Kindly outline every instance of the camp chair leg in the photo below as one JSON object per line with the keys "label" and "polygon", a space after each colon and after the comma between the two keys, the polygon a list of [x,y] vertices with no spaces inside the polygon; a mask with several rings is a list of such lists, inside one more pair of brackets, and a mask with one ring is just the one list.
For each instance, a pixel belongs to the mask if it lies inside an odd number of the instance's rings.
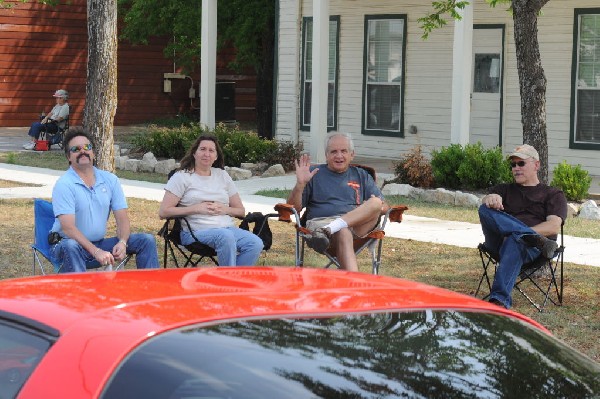
{"label": "camp chair leg", "polygon": [[[376,247],[377,247],[375,255],[371,254],[373,261],[373,274],[379,274],[379,268],[381,265],[381,253],[383,250],[383,240],[377,240],[377,242]],[[369,248],[370,251],[372,251],[372,248]]]}
{"label": "camp chair leg", "polygon": [[328,268],[334,265],[335,265],[337,269],[342,269],[342,268],[337,258],[328,253],[323,254],[328,258],[328,262],[324,267],[324,268]]}
{"label": "camp chair leg", "polygon": [[296,242],[296,256],[295,263],[296,261],[296,266],[301,267],[304,265],[305,242],[304,238],[297,237]]}
{"label": "camp chair leg", "polygon": [[[549,302],[556,306],[561,306],[563,301],[563,291],[564,285],[563,278],[564,268],[562,256],[563,256],[563,247],[561,246],[557,251],[557,256],[553,259],[544,261],[539,259],[537,265],[527,266],[526,264],[521,271],[514,287],[531,305],[541,312]],[[489,293],[480,299],[486,300],[489,296],[492,284],[490,275],[491,271],[490,265],[494,265],[494,275],[497,268],[497,263],[493,257],[481,245],[478,247],[482,264],[483,272],[479,280],[474,296],[477,297],[482,289],[485,281]],[[534,276],[536,272],[544,267],[548,268],[550,276],[547,284]],[[529,285],[529,291],[533,291],[537,292],[536,299],[539,298],[538,303],[522,286],[523,282]],[[556,281],[558,276],[561,281]]]}
{"label": "camp chair leg", "polygon": [[[118,271],[124,268],[129,261],[132,257],[132,254],[127,254],[125,258],[114,268],[114,271]],[[110,265],[106,268],[111,267],[112,270],[112,266]]]}
{"label": "camp chair leg", "polygon": [[39,269],[40,269],[41,275],[45,275],[46,273],[44,269],[43,263],[39,257],[38,252],[35,248],[32,249],[33,253],[33,275],[36,275],[36,263]]}
{"label": "camp chair leg", "polygon": [[164,242],[163,253],[163,268],[167,269],[167,262],[168,248],[168,242],[165,238]]}
{"label": "camp chair leg", "polygon": [[495,275],[496,263],[494,260],[481,246],[478,248],[482,266],[483,272],[479,280],[477,288],[474,295],[477,298],[485,280],[488,289],[488,293],[480,299],[485,300],[489,297],[489,292],[491,292],[491,288],[492,284],[489,274],[490,270],[490,266],[493,265]]}

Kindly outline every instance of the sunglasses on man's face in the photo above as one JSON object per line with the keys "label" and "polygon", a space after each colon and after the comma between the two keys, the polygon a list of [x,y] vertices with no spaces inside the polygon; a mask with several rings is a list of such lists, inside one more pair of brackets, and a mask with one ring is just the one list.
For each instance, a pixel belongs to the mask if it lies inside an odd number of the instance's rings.
{"label": "sunglasses on man's face", "polygon": [[511,169],[512,168],[518,167],[516,166],[522,167],[526,165],[526,161],[519,161],[515,162],[510,162]]}
{"label": "sunglasses on man's face", "polygon": [[91,143],[86,144],[81,146],[71,146],[68,150],[72,153],[76,153],[82,151],[80,150],[88,151],[92,150],[93,147]]}

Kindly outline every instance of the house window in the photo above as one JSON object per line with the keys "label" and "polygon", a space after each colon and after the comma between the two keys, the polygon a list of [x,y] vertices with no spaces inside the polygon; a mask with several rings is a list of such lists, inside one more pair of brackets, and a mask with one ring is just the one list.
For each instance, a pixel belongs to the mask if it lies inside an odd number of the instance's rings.
{"label": "house window", "polygon": [[[313,22],[312,18],[308,17],[303,20],[303,50],[302,67],[301,110],[301,130],[309,130],[311,122],[312,88],[312,68]],[[327,126],[328,130],[335,130],[337,127],[337,78],[338,56],[339,28],[339,16],[330,17],[329,28],[329,57],[328,80],[327,121]]]}
{"label": "house window", "polygon": [[500,85],[500,54],[475,54],[474,71],[473,93],[499,93]]}
{"label": "house window", "polygon": [[575,18],[576,30],[576,54],[574,80],[574,98],[573,105],[574,109],[573,126],[574,135],[573,148],[593,148],[600,143],[600,9],[587,10],[578,9]]}
{"label": "house window", "polygon": [[403,136],[403,108],[405,56],[406,20],[405,14],[400,16],[365,16],[365,51],[363,97],[363,134]]}

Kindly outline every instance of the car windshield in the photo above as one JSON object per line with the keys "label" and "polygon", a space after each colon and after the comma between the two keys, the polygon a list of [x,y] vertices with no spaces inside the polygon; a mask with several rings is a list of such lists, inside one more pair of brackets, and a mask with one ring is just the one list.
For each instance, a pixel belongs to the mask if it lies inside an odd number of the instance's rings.
{"label": "car windshield", "polygon": [[415,398],[484,397],[489,398],[512,397],[518,392],[518,397],[587,397],[600,394],[600,367],[548,335],[511,318],[492,314],[448,311],[418,311],[318,318],[241,321],[209,326],[188,328],[169,332],[153,338],[130,354],[116,371],[103,394],[103,398],[167,398],[172,399],[195,398],[384,398],[407,397]]}
{"label": "car windshield", "polygon": [[41,337],[37,333],[22,326],[2,321],[0,324],[0,398],[14,398],[18,393],[43,356],[51,346],[52,342],[45,338]]}

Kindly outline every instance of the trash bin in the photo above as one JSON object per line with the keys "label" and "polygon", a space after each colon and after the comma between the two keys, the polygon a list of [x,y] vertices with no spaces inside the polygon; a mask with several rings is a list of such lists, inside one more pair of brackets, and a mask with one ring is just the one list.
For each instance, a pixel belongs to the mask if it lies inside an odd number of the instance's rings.
{"label": "trash bin", "polygon": [[215,120],[218,122],[231,122],[235,121],[235,82],[226,82],[222,81],[220,82],[216,82],[215,93]]}

